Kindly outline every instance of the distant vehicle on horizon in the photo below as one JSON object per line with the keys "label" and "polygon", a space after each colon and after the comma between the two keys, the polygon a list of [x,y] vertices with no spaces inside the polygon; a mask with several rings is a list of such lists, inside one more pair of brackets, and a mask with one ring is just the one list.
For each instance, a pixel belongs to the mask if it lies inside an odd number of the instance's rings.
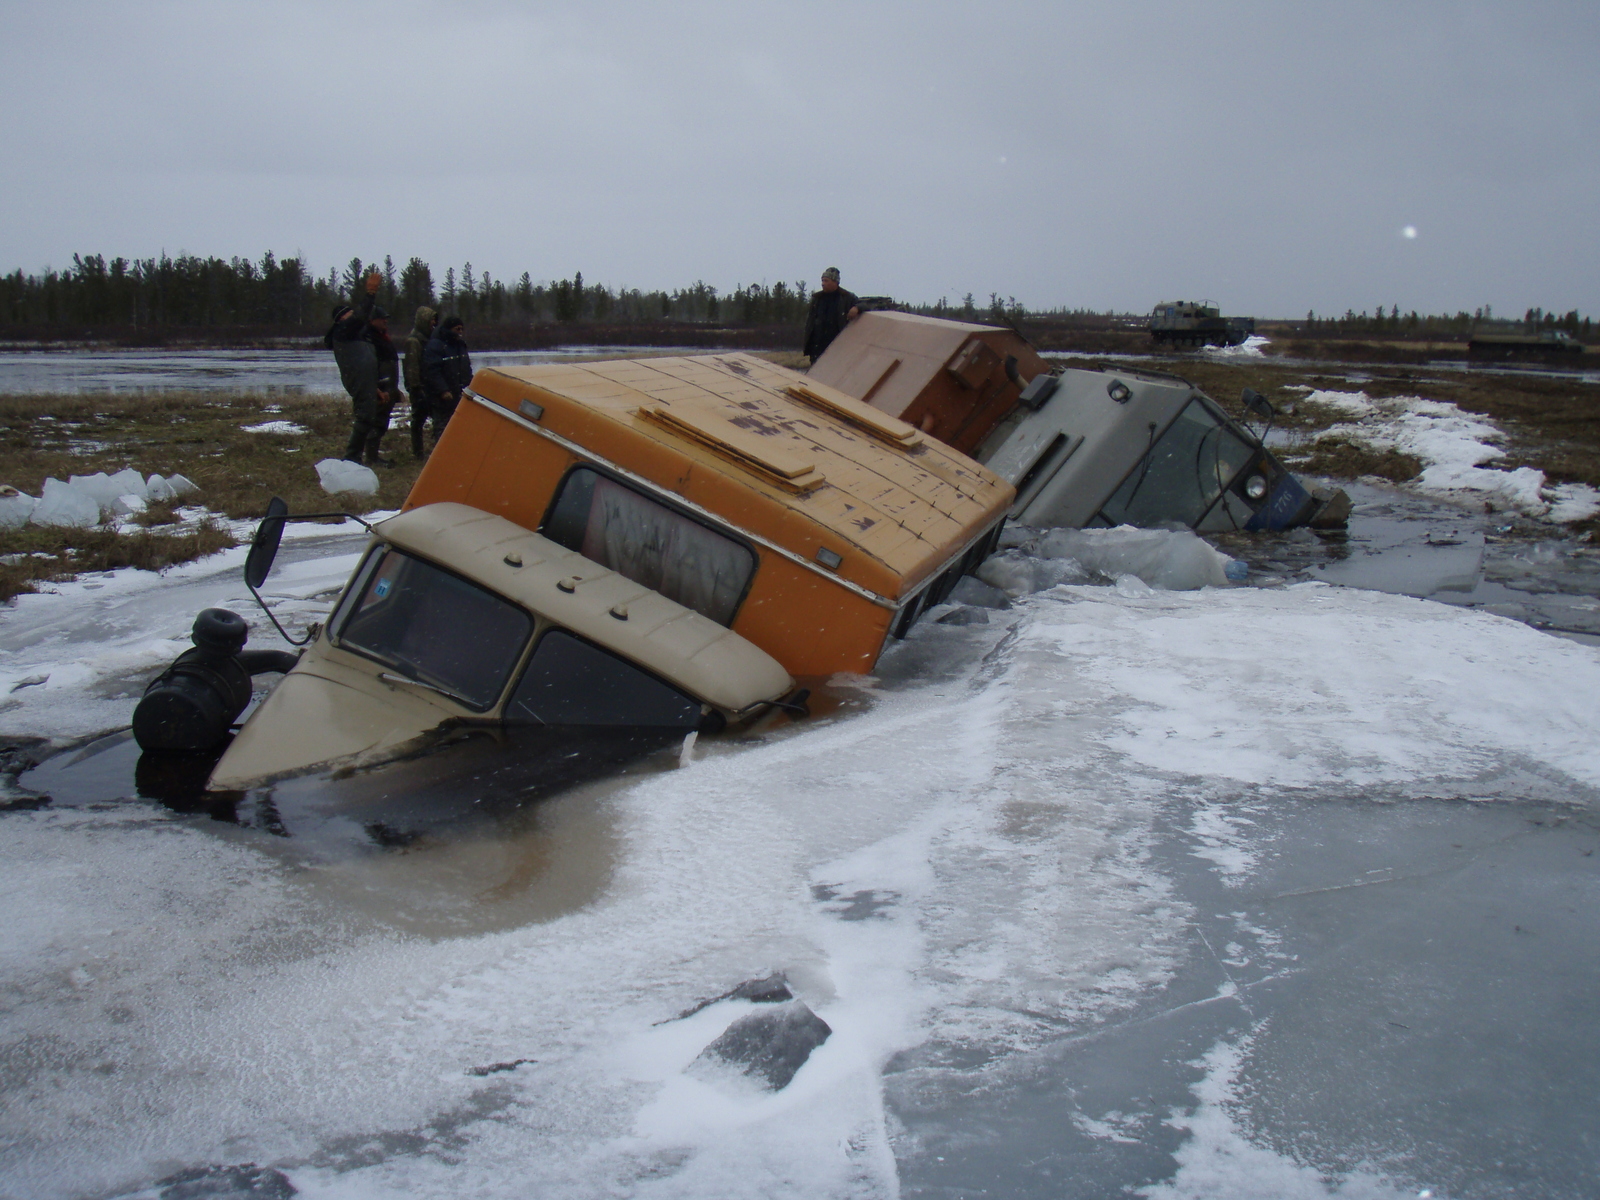
{"label": "distant vehicle on horizon", "polygon": [[1235,346],[1243,344],[1255,331],[1254,317],[1222,317],[1218,307],[1207,302],[1165,301],[1158,304],[1151,313],[1147,327],[1153,339],[1159,344],[1195,347],[1204,345]]}
{"label": "distant vehicle on horizon", "polygon": [[1532,323],[1507,322],[1478,322],[1469,336],[1468,348],[1471,356],[1487,358],[1506,358],[1552,354],[1582,354],[1586,347],[1563,330],[1538,326]]}

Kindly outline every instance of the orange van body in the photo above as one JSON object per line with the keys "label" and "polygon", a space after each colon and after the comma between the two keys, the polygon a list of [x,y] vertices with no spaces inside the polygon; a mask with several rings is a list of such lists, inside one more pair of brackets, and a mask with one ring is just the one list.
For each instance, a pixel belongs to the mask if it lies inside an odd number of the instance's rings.
{"label": "orange van body", "polygon": [[899,634],[991,550],[1015,493],[1008,484],[976,462],[874,408],[802,375],[748,355],[731,354],[495,368],[479,370],[403,507],[444,501],[463,503],[543,533],[571,470],[580,466],[748,549],[756,565],[727,627],[775,657],[794,677],[870,671],[891,632]]}

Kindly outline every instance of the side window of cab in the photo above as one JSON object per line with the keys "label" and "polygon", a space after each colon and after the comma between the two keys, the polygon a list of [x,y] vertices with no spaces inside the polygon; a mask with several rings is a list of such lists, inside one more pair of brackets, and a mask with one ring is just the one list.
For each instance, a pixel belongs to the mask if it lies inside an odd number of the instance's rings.
{"label": "side window of cab", "polygon": [[697,729],[703,713],[698,701],[636,666],[561,628],[550,628],[540,637],[527,667],[505,711],[505,720],[555,726],[569,726]]}
{"label": "side window of cab", "polygon": [[651,589],[725,627],[730,627],[758,566],[756,556],[748,545],[648,496],[618,480],[589,467],[580,465],[567,473],[539,531],[549,539],[633,581]]}

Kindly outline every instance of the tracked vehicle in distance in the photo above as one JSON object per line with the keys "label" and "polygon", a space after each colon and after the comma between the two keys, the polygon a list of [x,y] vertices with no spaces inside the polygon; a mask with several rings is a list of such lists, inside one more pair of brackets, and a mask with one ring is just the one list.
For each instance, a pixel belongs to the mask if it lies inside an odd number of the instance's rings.
{"label": "tracked vehicle in distance", "polygon": [[1152,311],[1147,327],[1157,345],[1191,348],[1206,346],[1228,347],[1242,345],[1255,331],[1254,317],[1223,317],[1219,308],[1206,302],[1171,301],[1159,303]]}

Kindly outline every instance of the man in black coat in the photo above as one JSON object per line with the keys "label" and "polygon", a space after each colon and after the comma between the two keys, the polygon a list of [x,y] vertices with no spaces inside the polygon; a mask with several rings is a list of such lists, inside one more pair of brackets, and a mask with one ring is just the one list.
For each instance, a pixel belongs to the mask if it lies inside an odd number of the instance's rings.
{"label": "man in black coat", "polygon": [[325,346],[332,351],[339,369],[342,384],[352,400],[352,433],[343,457],[359,464],[370,437],[377,428],[379,373],[376,347],[367,335],[381,276],[375,272],[368,276],[365,285],[366,294],[359,309],[343,303],[334,305],[331,325],[324,338]]}
{"label": "man in black coat", "polygon": [[434,416],[434,441],[436,445],[455,409],[464,388],[470,383],[473,373],[470,357],[464,341],[464,326],[461,317],[451,316],[442,321],[423,350],[423,379]]}
{"label": "man in black coat", "polygon": [[848,322],[860,315],[856,296],[839,285],[840,273],[837,267],[829,267],[822,273],[820,290],[812,295],[805,328],[804,353],[814,364]]}
{"label": "man in black coat", "polygon": [[388,334],[388,313],[380,307],[374,307],[364,337],[374,346],[377,374],[377,403],[373,423],[366,436],[366,457],[369,464],[391,467],[396,463],[381,456],[381,439],[388,429],[393,409],[398,398],[399,386],[399,353]]}

